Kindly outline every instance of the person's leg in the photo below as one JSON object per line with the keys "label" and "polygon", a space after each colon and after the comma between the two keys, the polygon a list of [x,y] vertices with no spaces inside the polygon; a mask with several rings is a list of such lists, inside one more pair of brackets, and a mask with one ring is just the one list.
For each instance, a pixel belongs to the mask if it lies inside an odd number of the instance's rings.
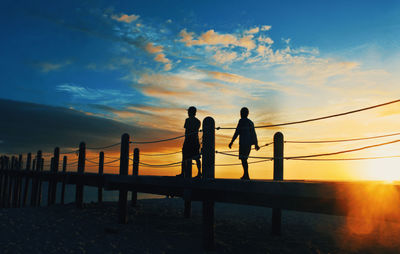
{"label": "person's leg", "polygon": [[186,158],[185,154],[185,150],[183,148],[182,152],[182,156],[181,169],[181,173],[175,176],[183,177],[184,175],[185,170],[184,170],[186,165],[185,164],[185,158],[186,160],[185,156]]}
{"label": "person's leg", "polygon": [[247,158],[243,158],[241,159],[244,172],[244,173],[241,179],[249,179],[248,169],[248,165]]}
{"label": "person's leg", "polygon": [[201,177],[202,173],[201,172],[201,161],[198,157],[196,160],[196,162],[198,170],[198,172],[197,177]]}

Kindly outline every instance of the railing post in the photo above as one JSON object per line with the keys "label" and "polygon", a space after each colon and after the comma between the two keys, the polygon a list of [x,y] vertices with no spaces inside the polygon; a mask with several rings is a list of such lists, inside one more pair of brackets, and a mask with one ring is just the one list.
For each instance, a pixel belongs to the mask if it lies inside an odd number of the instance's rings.
{"label": "railing post", "polygon": [[[203,142],[202,154],[202,171],[203,173],[202,178],[209,181],[215,178],[215,120],[211,117],[206,117],[203,121],[203,137],[202,144]],[[203,202],[203,245],[206,250],[212,250],[214,247],[214,201],[210,200],[211,196],[205,196]]]}
{"label": "railing post", "polygon": [[51,186],[50,201],[50,205],[56,204],[55,203],[56,199],[57,183],[57,176],[59,165],[59,161],[60,151],[59,147],[56,147],[54,150],[53,164],[51,176],[52,181],[50,182],[52,183]]}
{"label": "railing post", "polygon": [[[274,136],[274,165],[273,180],[276,181],[282,181],[283,179],[283,164],[284,158],[283,160],[284,154],[284,137],[282,133],[281,132],[277,132]],[[281,233],[281,224],[282,210],[279,208],[273,208],[272,211],[272,234],[275,235],[280,235]]]}
{"label": "railing post", "polygon": [[15,173],[17,174],[16,179],[15,195],[16,197],[14,203],[15,206],[13,207],[20,207],[21,196],[22,190],[22,161],[23,157],[22,154],[20,154],[18,159],[18,163],[17,168],[18,172]]}
{"label": "railing post", "polygon": [[10,173],[9,178],[9,188],[7,194],[8,192],[7,198],[6,207],[11,207],[12,203],[13,193],[13,187],[15,184],[15,170],[16,160],[15,156],[12,156],[11,161]]}
{"label": "railing post", "polygon": [[66,175],[64,174],[66,174],[67,162],[67,156],[63,156],[63,163],[62,170],[63,174],[62,179],[63,179],[62,181],[61,194],[61,198],[60,203],[63,204],[64,204],[65,192],[66,179]]}
{"label": "railing post", "polygon": [[[129,158],[129,134],[126,133],[122,135],[121,140],[120,162],[120,176],[127,176],[128,174]],[[127,195],[127,190],[126,186],[122,185],[121,187],[120,185],[119,196],[119,222],[123,224],[126,224],[128,220],[128,216]]]}
{"label": "railing post", "polygon": [[2,207],[6,207],[6,203],[8,187],[9,177],[9,157],[5,156],[4,157],[3,168],[5,172],[3,178],[4,178],[3,182],[2,191],[2,201],[1,205]]}
{"label": "railing post", "polygon": [[102,150],[99,154],[99,165],[98,174],[100,181],[99,179],[98,186],[98,203],[102,203],[103,199],[103,178],[102,178],[104,171],[104,153]]}
{"label": "railing post", "polygon": [[[133,166],[132,175],[134,176],[138,176],[139,171],[139,167],[140,155],[139,148],[135,148],[134,150],[133,159]],[[136,206],[137,202],[137,192],[135,188],[132,192],[131,203],[132,206]]]}
{"label": "railing post", "polygon": [[34,165],[32,181],[31,200],[31,206],[35,207],[36,205],[37,207],[37,201],[39,182],[39,178],[38,173],[40,170],[41,160],[42,152],[39,150],[37,153]]}
{"label": "railing post", "polygon": [[75,201],[76,205],[79,209],[83,207],[83,194],[84,188],[83,181],[85,165],[86,151],[86,146],[84,142],[81,142],[79,146],[78,169],[77,167],[78,178],[76,184],[76,194]]}
{"label": "railing post", "polygon": [[43,190],[42,185],[43,181],[42,176],[43,178],[44,162],[44,158],[41,158],[41,161],[39,169],[39,182],[38,195],[38,199],[37,204],[40,208],[41,205],[42,197],[42,192]]}
{"label": "railing post", "polygon": [[31,166],[31,162],[32,158],[31,153],[28,153],[27,156],[26,166],[25,171],[26,169],[25,176],[25,183],[23,195],[22,200],[22,206],[26,206],[27,198],[28,194],[29,182],[30,176],[29,178],[29,173]]}
{"label": "railing post", "polygon": [[48,186],[47,203],[48,206],[52,205],[51,204],[52,188],[53,179],[54,165],[54,157],[52,157],[51,160],[49,171]]}

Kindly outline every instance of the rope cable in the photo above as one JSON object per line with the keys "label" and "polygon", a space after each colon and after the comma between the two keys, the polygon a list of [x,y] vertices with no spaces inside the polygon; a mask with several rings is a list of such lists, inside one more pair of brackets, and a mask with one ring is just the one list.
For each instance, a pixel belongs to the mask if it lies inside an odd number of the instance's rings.
{"label": "rope cable", "polygon": [[322,140],[304,141],[285,141],[285,143],[328,143],[341,142],[356,141],[374,139],[386,137],[390,137],[393,136],[400,135],[400,131],[399,133],[395,133],[383,135],[375,136],[360,138],[345,139],[337,140]]}
{"label": "rope cable", "polygon": [[[259,126],[255,126],[255,128],[264,128],[275,127],[291,125],[304,123],[321,120],[332,118],[360,112],[376,108],[381,107],[400,102],[399,98],[398,100],[396,100],[380,104],[363,108],[359,109],[331,115],[320,117],[303,120],[276,124],[265,125]],[[217,127],[216,129],[218,130],[223,129],[227,130],[232,129],[237,129],[234,127]]]}

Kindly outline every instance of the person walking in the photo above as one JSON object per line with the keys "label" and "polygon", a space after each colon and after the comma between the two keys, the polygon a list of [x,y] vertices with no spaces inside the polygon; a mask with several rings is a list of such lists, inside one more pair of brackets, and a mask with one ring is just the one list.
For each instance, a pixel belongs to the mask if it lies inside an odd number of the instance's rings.
{"label": "person walking", "polygon": [[244,107],[240,110],[241,119],[239,121],[234,134],[230,143],[229,142],[229,147],[231,150],[232,145],[239,135],[239,159],[241,160],[244,172],[242,177],[239,179],[246,180],[250,180],[248,169],[248,163],[247,161],[253,144],[255,145],[255,149],[258,151],[260,148],[258,145],[257,135],[256,134],[254,125],[252,121],[248,118],[249,112],[248,108]]}

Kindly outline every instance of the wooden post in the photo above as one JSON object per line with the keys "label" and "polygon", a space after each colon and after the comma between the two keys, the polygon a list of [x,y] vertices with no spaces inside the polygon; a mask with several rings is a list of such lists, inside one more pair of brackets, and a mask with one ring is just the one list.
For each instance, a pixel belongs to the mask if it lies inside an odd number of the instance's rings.
{"label": "wooden post", "polygon": [[1,208],[2,196],[3,181],[4,171],[4,156],[0,156],[0,206]]}
{"label": "wooden post", "polygon": [[[122,135],[121,140],[120,163],[120,175],[123,176],[121,175],[127,176],[128,174],[129,158],[129,134],[124,134]],[[119,222],[123,224],[126,224],[128,220],[128,216],[127,195],[127,189],[125,186],[121,186],[119,192]]]}
{"label": "wooden post", "polygon": [[[99,154],[99,166],[98,173],[99,177],[102,177],[104,172],[104,153],[102,150]],[[98,203],[102,203],[103,199],[103,178],[100,179],[98,183]]]}
{"label": "wooden post", "polygon": [[64,204],[65,193],[66,177],[65,175],[67,166],[67,156],[64,156],[63,159],[63,168],[62,166],[63,178],[61,192],[61,201],[60,199],[61,204]]}
{"label": "wooden post", "polygon": [[[205,180],[215,179],[215,120],[211,117],[206,117],[203,121],[203,137],[202,141],[203,145],[202,154],[202,178]],[[206,250],[212,250],[214,247],[214,201],[207,199],[211,197],[207,197],[203,201],[203,245]]]}
{"label": "wooden post", "polygon": [[9,178],[9,188],[7,194],[8,192],[7,198],[6,207],[11,207],[12,203],[13,193],[13,187],[15,184],[15,172],[16,160],[15,156],[12,156],[11,163]]}
{"label": "wooden post", "polygon": [[44,158],[41,158],[41,161],[39,170],[40,176],[39,176],[38,199],[37,204],[39,208],[41,206],[42,198],[42,194],[43,190],[42,185],[43,181],[42,176],[43,178],[44,162]]}
{"label": "wooden post", "polygon": [[14,207],[20,207],[21,194],[22,186],[22,177],[21,173],[22,167],[22,154],[20,154],[18,159],[17,166],[16,179],[16,183],[14,191],[15,195],[14,201],[13,203]]}
{"label": "wooden post", "polygon": [[[284,137],[282,133],[281,132],[277,132],[274,136],[274,165],[273,180],[276,181],[282,181],[283,179],[283,164],[284,158],[283,160],[284,154]],[[280,235],[281,233],[281,224],[282,210],[279,208],[273,208],[272,211],[272,234],[275,235]]]}
{"label": "wooden post", "polygon": [[86,147],[85,143],[83,142],[81,142],[79,146],[78,168],[77,170],[79,177],[76,184],[76,206],[79,208],[83,208],[83,193],[84,189],[83,182],[83,176],[85,167]]}
{"label": "wooden post", "polygon": [[25,183],[23,195],[22,200],[22,205],[23,207],[26,206],[27,198],[28,194],[29,182],[29,174],[28,176],[31,166],[31,162],[32,158],[31,157],[31,153],[29,153],[27,154],[26,169],[25,167],[26,172]]}
{"label": "wooden post", "polygon": [[8,191],[9,173],[9,157],[5,156],[4,159],[4,167],[3,167],[5,171],[4,173],[4,177],[2,189],[2,202],[1,206],[4,207],[6,207],[6,201],[8,196],[7,191]]}
{"label": "wooden post", "polygon": [[[140,155],[139,148],[135,148],[134,150],[133,159],[133,166],[132,175],[134,176],[138,176],[139,171],[139,167]],[[131,204],[132,206],[136,207],[137,203],[137,191],[135,190],[132,191]]]}
{"label": "wooden post", "polygon": [[49,171],[48,187],[47,204],[49,207],[51,204],[52,187],[53,177],[53,173],[54,161],[54,157],[52,157],[51,160]]}
{"label": "wooden post", "polygon": [[41,154],[41,151],[38,151],[38,152],[35,159],[33,160],[32,169],[32,174],[33,172],[32,178],[31,195],[31,206],[36,206],[36,202],[37,198],[36,199],[37,192],[37,188],[38,188],[37,184],[38,184],[37,180],[37,176],[36,174],[38,169],[39,153],[40,152]]}
{"label": "wooden post", "polygon": [[52,162],[51,173],[51,181],[49,181],[49,195],[48,199],[49,203],[48,205],[52,205],[55,204],[56,199],[57,183],[57,179],[56,179],[58,171],[59,166],[59,162],[60,150],[57,146],[54,150],[53,158]]}

